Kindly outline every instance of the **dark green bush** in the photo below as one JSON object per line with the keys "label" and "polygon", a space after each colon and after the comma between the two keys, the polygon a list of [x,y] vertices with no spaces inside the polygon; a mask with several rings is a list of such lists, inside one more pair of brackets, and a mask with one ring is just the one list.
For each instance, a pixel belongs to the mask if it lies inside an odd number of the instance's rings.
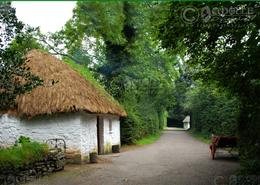
{"label": "dark green bush", "polygon": [[159,133],[164,127],[166,119],[166,111],[160,110],[152,100],[154,97],[149,97],[144,95],[142,96],[137,96],[133,93],[126,94],[122,103],[128,115],[127,117],[121,120],[121,140],[123,144],[130,144],[134,143],[142,138],[150,135],[154,135]]}
{"label": "dark green bush", "polygon": [[186,108],[191,114],[191,126],[193,130],[202,134],[206,136],[210,136],[211,134],[220,135],[237,135],[238,122],[239,110],[239,101],[234,97],[230,97],[227,93],[219,91],[217,88],[213,87],[197,86],[196,88],[191,90],[187,95],[187,99]]}
{"label": "dark green bush", "polygon": [[16,169],[28,166],[34,163],[34,162],[43,160],[47,155],[48,153],[48,147],[46,144],[42,144],[34,141],[30,141],[30,138],[20,137],[14,146],[13,146],[9,148],[0,149],[0,170],[3,171],[7,169],[12,169],[16,170]]}

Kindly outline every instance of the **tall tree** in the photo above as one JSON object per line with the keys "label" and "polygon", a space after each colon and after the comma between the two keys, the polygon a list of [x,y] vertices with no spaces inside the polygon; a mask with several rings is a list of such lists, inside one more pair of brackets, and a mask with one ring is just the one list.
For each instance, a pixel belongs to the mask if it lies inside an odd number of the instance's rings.
{"label": "tall tree", "polygon": [[6,110],[15,107],[15,100],[17,96],[24,93],[29,91],[33,88],[41,84],[41,80],[37,77],[31,74],[29,70],[26,66],[24,57],[29,48],[28,46],[33,44],[33,38],[23,31],[24,27],[23,23],[18,20],[15,14],[15,9],[12,7],[10,2],[0,2],[0,9],[1,12],[0,17],[0,30],[1,28],[0,37],[0,99],[1,103],[0,106],[0,110]]}
{"label": "tall tree", "polygon": [[174,68],[175,61],[175,57],[170,57],[167,53],[162,50],[159,43],[148,30],[151,25],[151,19],[152,11],[151,4],[123,2],[89,3],[79,2],[74,12],[73,18],[66,25],[66,29],[62,32],[65,34],[68,50],[73,55],[78,49],[82,47],[88,38],[94,37],[98,53],[96,55],[101,56],[102,60],[96,60],[94,65],[89,65],[98,75],[108,91],[118,100],[124,105],[128,113],[128,117],[123,120],[122,127],[122,136],[123,142],[132,142],[146,135],[156,133],[163,127],[165,114],[166,109],[173,103],[172,97],[173,81],[176,75]]}
{"label": "tall tree", "polygon": [[[206,82],[214,81],[219,85],[227,89],[240,99],[241,103],[240,117],[239,119],[240,149],[241,157],[250,173],[260,173],[260,136],[259,132],[260,128],[260,100],[259,96],[260,92],[260,77],[259,73],[260,67],[259,59],[260,55],[260,47],[259,49],[260,37],[259,33],[260,27],[260,2],[215,2],[213,3],[199,3],[195,4],[177,3],[172,3],[171,10],[172,10],[164,24],[161,25],[159,38],[162,40],[163,46],[169,49],[174,53],[180,50],[186,50],[187,62],[196,70],[196,77],[203,79]],[[192,7],[194,11],[189,11],[190,17],[196,19],[187,19],[192,22],[187,23],[183,22],[183,10]],[[212,14],[218,12],[212,10],[230,10],[235,8],[239,14],[230,17],[229,12],[219,11],[219,14]],[[201,13],[205,16],[196,17],[197,13]]]}

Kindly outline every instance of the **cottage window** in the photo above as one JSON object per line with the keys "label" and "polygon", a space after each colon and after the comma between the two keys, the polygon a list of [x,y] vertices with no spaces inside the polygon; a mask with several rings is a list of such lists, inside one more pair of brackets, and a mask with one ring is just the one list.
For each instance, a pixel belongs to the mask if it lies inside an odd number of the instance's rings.
{"label": "cottage window", "polygon": [[113,120],[109,119],[109,131],[111,134],[112,130],[112,121]]}

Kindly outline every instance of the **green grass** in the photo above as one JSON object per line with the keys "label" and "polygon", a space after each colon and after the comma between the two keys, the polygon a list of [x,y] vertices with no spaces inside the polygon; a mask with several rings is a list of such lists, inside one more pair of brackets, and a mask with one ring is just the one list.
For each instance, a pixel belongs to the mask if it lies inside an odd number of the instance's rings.
{"label": "green grass", "polygon": [[112,96],[108,94],[103,86],[99,83],[97,81],[93,76],[92,74],[87,67],[76,63],[73,61],[66,58],[65,58],[62,60],[66,63],[73,69],[86,79],[91,82],[92,86],[93,85],[99,90],[100,94],[100,95],[104,96],[113,103],[119,106],[121,106]]}
{"label": "green grass", "polygon": [[24,143],[12,146],[13,147],[2,149],[0,149],[0,171],[4,171],[10,169],[16,169],[26,167],[29,165],[33,164],[35,162],[43,160],[47,155],[48,153],[48,147],[46,144],[42,144],[37,142],[27,142],[29,143]]}
{"label": "green grass", "polygon": [[76,71],[82,76],[86,79],[90,81],[91,81],[91,82],[95,87],[100,88],[104,90],[104,88],[96,81],[87,67],[76,63],[71,60],[70,60],[66,58],[62,60],[70,66],[70,67]]}
{"label": "green grass", "polygon": [[139,140],[135,142],[136,145],[140,145],[140,146],[154,143],[156,141],[160,138],[161,134],[162,133],[158,133],[160,134],[150,135]]}
{"label": "green grass", "polygon": [[204,134],[198,132],[192,131],[194,130],[189,130],[188,133],[195,138],[200,141],[204,143],[209,144],[211,143],[210,137]]}

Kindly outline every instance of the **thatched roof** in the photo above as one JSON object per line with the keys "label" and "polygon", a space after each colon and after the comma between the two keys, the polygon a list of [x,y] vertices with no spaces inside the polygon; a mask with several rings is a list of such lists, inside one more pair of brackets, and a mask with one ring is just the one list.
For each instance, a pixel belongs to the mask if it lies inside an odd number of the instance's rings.
{"label": "thatched roof", "polygon": [[75,71],[67,64],[52,56],[47,53],[36,50],[31,50],[26,57],[27,61],[26,65],[30,66],[30,71],[41,78],[44,82],[44,86],[38,86],[30,92],[18,97],[17,98],[17,112],[19,116],[25,115],[31,117],[38,115],[57,113],[62,112],[69,112],[86,111],[92,113],[113,114],[121,116],[126,116],[126,112],[108,93],[94,85],[88,80]]}

